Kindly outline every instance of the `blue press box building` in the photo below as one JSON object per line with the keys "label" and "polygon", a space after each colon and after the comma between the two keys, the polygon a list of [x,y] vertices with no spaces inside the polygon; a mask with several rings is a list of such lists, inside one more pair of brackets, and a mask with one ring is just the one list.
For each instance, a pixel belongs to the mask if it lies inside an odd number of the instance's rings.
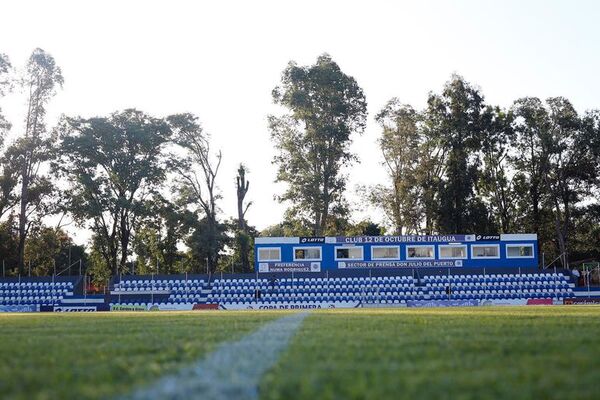
{"label": "blue press box building", "polygon": [[525,270],[536,269],[538,265],[538,251],[537,234],[510,234],[494,235],[466,234],[464,235],[441,235],[423,236],[415,235],[393,236],[331,237],[258,237],[255,241],[255,267],[261,273],[290,272],[314,272],[369,269],[464,268],[520,268]]}

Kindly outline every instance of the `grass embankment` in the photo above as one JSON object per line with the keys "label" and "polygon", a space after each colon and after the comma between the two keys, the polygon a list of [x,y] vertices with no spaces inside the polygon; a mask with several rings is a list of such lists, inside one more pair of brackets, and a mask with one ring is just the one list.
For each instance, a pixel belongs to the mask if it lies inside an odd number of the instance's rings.
{"label": "grass embankment", "polygon": [[552,399],[598,398],[600,377],[600,307],[567,306],[563,307],[521,307],[453,309],[355,310],[328,311],[314,314],[307,318],[288,350],[273,370],[261,382],[261,398],[271,399]]}

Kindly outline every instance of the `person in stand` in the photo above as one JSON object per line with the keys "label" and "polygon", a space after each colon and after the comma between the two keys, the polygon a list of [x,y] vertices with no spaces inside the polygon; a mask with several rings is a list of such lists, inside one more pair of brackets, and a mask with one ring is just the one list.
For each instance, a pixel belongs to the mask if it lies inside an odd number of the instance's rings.
{"label": "person in stand", "polygon": [[578,285],[579,287],[579,280],[581,275],[578,269],[574,267],[573,268],[571,272],[571,273],[574,279],[576,288]]}
{"label": "person in stand", "polygon": [[272,275],[269,281],[271,288],[271,290],[275,290],[275,287],[277,283],[277,279],[276,279],[275,275]]}

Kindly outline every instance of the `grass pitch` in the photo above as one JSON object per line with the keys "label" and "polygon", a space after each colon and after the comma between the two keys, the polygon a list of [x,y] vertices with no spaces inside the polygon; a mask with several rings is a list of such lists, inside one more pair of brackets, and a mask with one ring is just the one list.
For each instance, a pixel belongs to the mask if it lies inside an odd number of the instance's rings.
{"label": "grass pitch", "polygon": [[222,341],[235,340],[269,320],[280,317],[282,313],[210,313],[192,312],[184,313],[172,312],[120,313],[102,313],[0,314],[0,399],[98,399],[126,393],[138,385],[151,382],[162,375],[176,371],[180,367],[191,363],[214,348]]}
{"label": "grass pitch", "polygon": [[[276,366],[263,377],[260,387],[261,399],[327,399],[504,398],[595,398],[600,377],[600,307],[588,306],[561,307],[522,307],[443,309],[367,309],[316,311],[307,318]],[[55,399],[105,398],[125,393],[195,361],[224,341],[236,340],[270,320],[286,315],[281,312],[227,312],[0,315],[0,398],[31,399]]]}
{"label": "grass pitch", "polygon": [[598,398],[598,383],[600,379],[600,307],[567,306],[563,307],[512,307],[492,308],[374,310],[330,311],[316,314],[308,318],[277,366],[262,381],[261,392],[266,399],[515,399],[555,399]]}

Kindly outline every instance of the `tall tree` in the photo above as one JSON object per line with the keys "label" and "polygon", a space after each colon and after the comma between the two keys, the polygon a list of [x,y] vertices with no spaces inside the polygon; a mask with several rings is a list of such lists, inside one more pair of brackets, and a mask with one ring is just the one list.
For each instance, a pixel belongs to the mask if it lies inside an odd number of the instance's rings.
{"label": "tall tree", "polygon": [[332,214],[344,209],[344,194],[346,180],[342,173],[342,169],[357,158],[349,150],[352,133],[363,133],[366,123],[366,101],[362,90],[354,79],[344,73],[328,54],[320,55],[314,65],[300,66],[291,61],[283,72],[280,85],[273,90],[273,99],[275,103],[286,108],[289,112],[281,117],[269,116],[269,124],[272,140],[278,153],[273,160],[278,167],[277,181],[287,183],[288,187],[284,194],[279,197],[279,201],[291,203],[288,214],[311,222],[313,235],[322,235],[328,224]]}
{"label": "tall tree", "polygon": [[418,182],[419,150],[421,139],[419,126],[420,115],[409,105],[401,104],[397,98],[391,99],[375,118],[382,129],[382,135],[378,141],[384,160],[384,165],[391,182],[390,186],[377,186],[369,190],[371,201],[382,206],[388,217],[393,222],[395,234],[400,235],[405,234],[418,233],[420,229],[422,211],[420,198],[421,192]]}
{"label": "tall tree", "polygon": [[[517,149],[514,159],[514,166],[523,177],[529,189],[529,202],[532,226],[536,233],[542,232],[545,210],[550,214],[553,222],[554,240],[563,265],[568,267],[570,250],[569,243],[573,230],[573,215],[581,205],[582,200],[586,200],[598,178],[598,165],[595,150],[594,139],[598,132],[594,128],[592,112],[582,118],[567,99],[560,97],[547,99],[545,103],[536,98],[525,98],[516,101],[513,107],[516,117],[514,127],[516,132],[515,145]],[[550,238],[542,237],[543,242]]]}
{"label": "tall tree", "polygon": [[251,239],[248,233],[247,224],[245,217],[246,213],[252,202],[249,202],[244,206],[244,200],[249,189],[249,182],[246,178],[247,168],[242,164],[240,164],[236,178],[237,205],[238,215],[236,240],[239,247],[240,259],[243,273],[250,272],[250,265],[249,256],[251,244]]}
{"label": "tall tree", "polygon": [[515,205],[517,195],[514,186],[514,174],[510,170],[510,141],[513,135],[511,127],[512,119],[512,113],[504,111],[498,107],[487,106],[482,115],[481,158],[483,165],[479,188],[481,196],[485,199],[494,220],[494,224],[498,226],[501,233],[509,233],[515,231],[516,210]]}
{"label": "tall tree", "polygon": [[421,191],[421,206],[424,217],[422,234],[431,235],[440,231],[439,224],[439,217],[441,189],[443,184],[443,179],[446,173],[448,148],[445,143],[444,132],[439,131],[439,117],[430,113],[422,112],[422,125],[420,143],[418,151],[419,163],[415,172],[416,179]]}
{"label": "tall tree", "polygon": [[572,225],[572,213],[577,204],[588,191],[589,187],[596,179],[597,166],[588,137],[577,112],[568,100],[561,97],[551,98],[546,101],[548,112],[548,130],[544,130],[541,140],[544,157],[542,165],[543,181],[549,196],[554,212],[556,237],[560,253],[564,255],[563,260],[563,266],[568,268],[569,260],[569,249],[568,242]]}
{"label": "tall tree", "polygon": [[149,203],[149,212],[138,225],[133,242],[133,248],[136,255],[135,271],[137,274],[154,272],[171,273],[186,272],[187,270],[184,266],[184,253],[178,250],[178,244],[183,242],[190,228],[187,222],[185,212],[181,212],[176,205],[160,198],[154,201]]}
{"label": "tall tree", "polygon": [[[0,53],[0,98],[4,96],[9,88],[11,83],[8,74],[12,67],[8,57],[4,54]],[[11,125],[5,118],[2,113],[2,109],[0,107],[0,146],[3,142],[4,136],[6,132],[10,129]]]}
{"label": "tall tree", "polygon": [[[46,226],[40,226],[33,230],[27,240],[25,253],[26,257],[26,261],[31,267],[31,274],[38,276],[52,275],[56,269],[56,273],[62,272],[65,276],[70,269],[69,266],[74,262],[81,260],[85,263],[86,256],[83,246],[74,245],[72,238],[67,233],[62,230]],[[78,267],[74,267],[71,272],[78,272]]]}
{"label": "tall tree", "polygon": [[156,197],[164,182],[165,172],[165,148],[171,138],[171,129],[166,120],[152,117],[140,111],[130,109],[114,113],[108,117],[84,118],[65,118],[59,126],[60,146],[60,156],[55,168],[66,176],[71,185],[69,209],[81,226],[89,223],[95,238],[95,247],[114,276],[125,268],[130,250],[130,243],[138,221],[148,213],[150,200]]}
{"label": "tall tree", "polygon": [[45,122],[46,106],[50,99],[55,95],[57,87],[61,87],[63,83],[63,77],[60,69],[51,55],[38,48],[34,50],[28,61],[24,74],[20,81],[20,85],[27,94],[27,109],[24,133],[12,146],[12,150],[20,170],[20,183],[19,238],[19,273],[24,273],[24,263],[25,241],[31,226],[32,216],[37,213],[42,215],[48,210],[43,201],[52,191],[52,185],[49,179],[40,173],[40,166],[51,158],[53,142],[52,138],[47,136]]}
{"label": "tall tree", "polygon": [[429,96],[427,109],[425,115],[429,125],[441,136],[442,144],[447,150],[445,178],[441,188],[439,218],[439,228],[442,233],[450,233],[474,231],[485,231],[489,229],[487,218],[481,204],[475,193],[475,187],[478,177],[478,158],[476,153],[479,149],[481,141],[481,116],[485,106],[483,96],[478,89],[456,74],[448,81],[440,95],[433,94]]}
{"label": "tall tree", "polygon": [[[15,159],[13,159],[14,152],[7,154],[4,152],[0,158],[0,219],[17,204],[19,198],[14,191],[18,181],[19,173],[19,169]],[[0,53],[0,99],[11,89],[12,83],[9,76],[12,67],[7,56]],[[0,107],[0,148],[3,148],[6,133],[10,130],[11,126],[10,122],[4,117]]]}
{"label": "tall tree", "polygon": [[222,159],[221,150],[214,155],[210,146],[210,137],[203,130],[196,117],[190,114],[182,114],[169,117],[169,122],[174,132],[174,141],[183,152],[182,156],[173,159],[171,166],[176,176],[177,189],[181,202],[191,208],[198,218],[193,237],[190,243],[194,246],[204,246],[204,249],[192,249],[194,254],[206,259],[210,272],[214,272],[218,264],[219,254],[226,242],[226,237],[223,232],[227,229],[218,219],[218,208],[217,201],[221,199],[216,182]]}
{"label": "tall tree", "polygon": [[548,128],[548,119],[547,112],[542,102],[536,98],[523,98],[514,102],[512,109],[514,116],[512,127],[515,133],[510,143],[515,150],[511,158],[511,163],[517,173],[517,179],[521,181],[521,186],[526,193],[528,199],[525,203],[524,214],[529,216],[526,220],[525,229],[539,235],[541,232],[543,199],[544,201],[543,174],[542,166],[544,157],[541,140]]}
{"label": "tall tree", "polygon": [[10,214],[6,220],[0,221],[0,264],[3,269],[2,273],[6,275],[16,275],[18,271],[18,235],[14,228],[16,224],[16,217],[14,214]]}

